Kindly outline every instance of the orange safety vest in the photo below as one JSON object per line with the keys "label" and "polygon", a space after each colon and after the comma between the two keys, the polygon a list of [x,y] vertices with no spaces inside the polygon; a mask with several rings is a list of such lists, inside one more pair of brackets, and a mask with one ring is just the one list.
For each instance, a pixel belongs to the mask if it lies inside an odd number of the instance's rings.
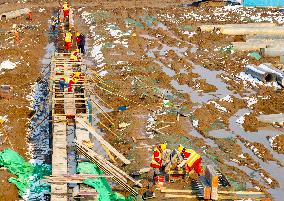
{"label": "orange safety vest", "polygon": [[202,157],[193,150],[191,149],[186,149],[184,153],[182,154],[184,155],[183,160],[186,160],[186,164],[190,167],[192,167],[192,166],[195,162],[196,161],[200,158]]}
{"label": "orange safety vest", "polygon": [[71,32],[67,32],[65,35],[65,42],[72,42],[72,33]]}
{"label": "orange safety vest", "polygon": [[162,154],[160,150],[156,147],[154,150],[152,157],[151,166],[152,167],[157,167],[155,168],[161,167],[162,162],[161,162],[160,163],[156,161],[160,161],[162,160]]}

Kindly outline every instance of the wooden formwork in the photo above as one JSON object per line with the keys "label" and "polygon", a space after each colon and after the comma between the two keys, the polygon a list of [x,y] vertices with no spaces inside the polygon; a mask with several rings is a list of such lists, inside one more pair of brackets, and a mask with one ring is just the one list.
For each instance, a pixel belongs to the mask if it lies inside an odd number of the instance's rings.
{"label": "wooden formwork", "polygon": [[[75,134],[71,140],[68,130],[71,127],[76,127],[75,122],[73,121],[76,115],[80,114],[81,117],[87,117],[88,113],[88,100],[86,97],[85,75],[82,69],[84,66],[81,61],[79,62],[70,62],[69,58],[71,53],[55,53],[52,59],[51,65],[50,82],[51,103],[53,126],[53,143],[52,166],[52,176],[60,176],[68,174],[74,174],[74,167],[70,168],[70,160],[76,161],[75,157],[71,158],[68,147],[70,146],[70,142],[74,144],[75,138]],[[70,186],[65,183],[51,183],[51,201],[67,201],[70,196]],[[80,72],[81,75],[77,83],[72,85],[72,90],[68,90],[66,86],[63,90],[60,87],[60,79],[65,78],[76,72]],[[85,133],[84,139],[88,137],[88,133]]]}

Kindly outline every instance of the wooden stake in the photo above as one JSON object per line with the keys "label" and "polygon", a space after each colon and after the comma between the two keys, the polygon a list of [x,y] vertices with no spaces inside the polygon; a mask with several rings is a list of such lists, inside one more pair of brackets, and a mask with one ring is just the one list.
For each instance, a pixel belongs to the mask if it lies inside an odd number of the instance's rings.
{"label": "wooden stake", "polygon": [[114,154],[123,162],[126,164],[130,164],[131,162],[127,159],[112,146],[106,141],[98,134],[96,132],[94,128],[89,124],[85,122],[82,118],[78,117],[76,117],[76,121],[78,122],[86,129],[91,133],[92,133],[95,138],[97,138],[98,141],[106,147]]}

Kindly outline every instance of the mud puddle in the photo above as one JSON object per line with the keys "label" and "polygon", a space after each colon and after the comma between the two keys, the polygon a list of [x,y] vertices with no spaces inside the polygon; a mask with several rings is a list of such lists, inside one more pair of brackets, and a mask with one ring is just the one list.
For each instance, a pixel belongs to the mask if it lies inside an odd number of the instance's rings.
{"label": "mud puddle", "polygon": [[[270,146],[269,142],[266,137],[269,136],[275,136],[279,134],[279,130],[272,128],[266,128],[260,129],[256,132],[248,132],[244,131],[243,127],[238,123],[237,123],[239,118],[250,112],[250,110],[246,109],[241,109],[235,113],[229,120],[229,132],[223,129],[219,130],[210,131],[209,134],[214,137],[219,138],[236,137],[237,134],[246,140],[252,142],[256,142],[261,144],[265,146],[272,154],[274,158],[278,160],[284,165],[284,156],[275,152]],[[256,156],[251,149],[245,147],[243,143],[238,140],[238,143],[242,148],[243,153],[248,153],[255,161],[259,163],[261,168],[271,174],[272,177],[279,182],[280,188],[272,189],[268,190],[272,195],[275,199],[280,200],[284,195],[284,168],[279,165],[274,161],[267,161],[265,162]],[[234,163],[236,167],[241,169],[245,167],[242,167]],[[264,182],[264,180],[261,176],[261,180],[257,180]],[[257,175],[258,174],[260,176],[258,171]],[[254,172],[256,171],[250,170]],[[245,168],[248,169],[250,168]]]}

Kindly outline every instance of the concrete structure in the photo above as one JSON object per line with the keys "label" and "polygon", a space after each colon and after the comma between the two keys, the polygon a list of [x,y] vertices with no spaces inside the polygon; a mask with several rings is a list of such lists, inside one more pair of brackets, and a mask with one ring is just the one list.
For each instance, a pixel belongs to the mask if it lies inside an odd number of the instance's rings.
{"label": "concrete structure", "polygon": [[27,8],[25,8],[17,10],[4,13],[1,14],[1,20],[7,20],[11,19],[16,18],[22,15],[27,15],[30,11],[31,13],[31,10]]}

